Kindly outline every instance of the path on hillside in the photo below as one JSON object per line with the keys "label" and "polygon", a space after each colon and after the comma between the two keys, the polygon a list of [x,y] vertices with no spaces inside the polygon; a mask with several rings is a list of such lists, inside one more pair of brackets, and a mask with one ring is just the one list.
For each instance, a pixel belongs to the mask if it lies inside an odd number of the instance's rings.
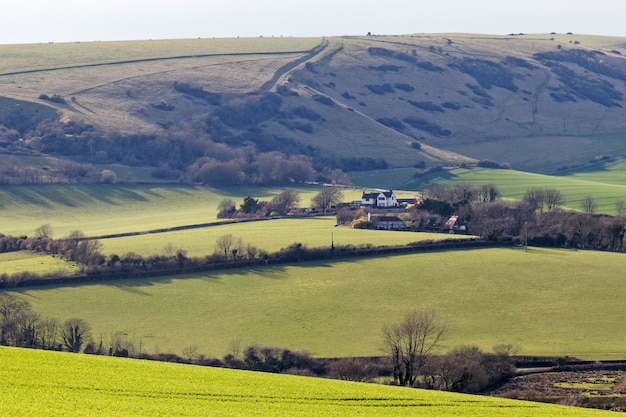
{"label": "path on hillside", "polygon": [[213,57],[228,57],[260,55],[261,56],[284,55],[305,54],[309,54],[321,47],[321,44],[310,50],[285,51],[275,52],[268,51],[248,52],[220,53],[205,54],[185,55],[149,58],[143,58],[131,60],[127,60],[111,61],[99,63],[43,68],[11,72],[0,73],[0,77],[18,75],[64,70],[73,69],[90,68],[106,66],[122,65],[140,63],[164,61],[184,59],[189,59]]}

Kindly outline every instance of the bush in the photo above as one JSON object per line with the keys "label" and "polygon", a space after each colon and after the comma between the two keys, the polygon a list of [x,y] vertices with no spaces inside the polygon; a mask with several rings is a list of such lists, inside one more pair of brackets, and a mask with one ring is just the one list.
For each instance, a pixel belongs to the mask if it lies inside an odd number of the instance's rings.
{"label": "bush", "polygon": [[404,124],[400,121],[394,118],[394,119],[385,118],[384,118],[377,119],[378,122],[386,126],[396,130],[404,130],[405,128]]}
{"label": "bush", "polygon": [[100,181],[104,184],[112,184],[117,182],[117,177],[115,173],[113,171],[105,169],[101,173],[100,177]]}
{"label": "bush", "polygon": [[342,358],[337,360],[332,361],[328,367],[328,377],[335,379],[359,382],[370,382],[376,378],[381,371],[373,364],[371,359],[363,358]]}
{"label": "bush", "polygon": [[380,85],[366,85],[366,89],[367,87],[372,93],[380,95],[383,95],[387,93],[393,93],[395,92],[391,84],[387,83]]}
{"label": "bush", "polygon": [[442,107],[431,102],[417,102],[409,100],[409,104],[410,104],[425,111],[434,112],[443,112],[445,111]]}

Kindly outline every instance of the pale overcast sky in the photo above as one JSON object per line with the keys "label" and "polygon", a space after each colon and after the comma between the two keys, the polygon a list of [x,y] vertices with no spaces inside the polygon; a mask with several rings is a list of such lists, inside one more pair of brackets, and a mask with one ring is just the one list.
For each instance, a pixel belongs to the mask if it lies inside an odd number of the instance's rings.
{"label": "pale overcast sky", "polygon": [[491,34],[568,32],[599,35],[626,36],[626,0],[331,0],[48,0],[0,0],[0,44],[23,43],[212,37],[292,36],[296,37],[377,34],[394,34],[459,32]]}

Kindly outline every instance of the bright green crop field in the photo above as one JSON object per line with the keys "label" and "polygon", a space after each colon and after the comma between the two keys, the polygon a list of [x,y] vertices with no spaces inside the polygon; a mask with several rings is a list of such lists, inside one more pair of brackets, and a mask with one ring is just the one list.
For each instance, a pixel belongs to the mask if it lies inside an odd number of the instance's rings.
{"label": "bright green crop field", "polygon": [[334,416],[488,416],[570,416],[577,417],[610,415],[609,412],[487,397],[313,378],[127,359],[0,347],[0,389],[2,396],[0,403],[0,414],[4,416],[125,416]]}
{"label": "bright green crop field", "polygon": [[147,352],[181,352],[185,346],[196,345],[199,353],[219,358],[228,353],[233,340],[240,340],[243,347],[253,343],[307,351],[318,357],[365,356],[382,354],[382,326],[398,321],[409,310],[415,308],[435,309],[448,323],[448,334],[443,349],[447,350],[460,345],[474,344],[489,352],[495,344],[510,343],[518,345],[524,355],[567,355],[592,359],[623,359],[626,355],[626,327],[622,322],[626,315],[625,254],[532,248],[526,253],[523,248],[500,248],[403,255],[236,270],[159,279],[124,280],[89,284],[18,289],[10,292],[28,301],[39,314],[63,320],[80,316],[91,324],[96,338],[118,331],[125,333]]}

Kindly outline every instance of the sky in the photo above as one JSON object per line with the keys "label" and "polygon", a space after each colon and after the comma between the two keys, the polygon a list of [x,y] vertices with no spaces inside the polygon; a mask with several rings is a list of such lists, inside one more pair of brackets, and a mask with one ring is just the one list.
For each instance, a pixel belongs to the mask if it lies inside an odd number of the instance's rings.
{"label": "sky", "polygon": [[60,42],[158,39],[278,36],[309,37],[375,34],[380,35],[456,32],[491,34],[568,32],[583,34],[626,36],[626,0],[356,0],[93,0],[0,0],[0,44]]}

